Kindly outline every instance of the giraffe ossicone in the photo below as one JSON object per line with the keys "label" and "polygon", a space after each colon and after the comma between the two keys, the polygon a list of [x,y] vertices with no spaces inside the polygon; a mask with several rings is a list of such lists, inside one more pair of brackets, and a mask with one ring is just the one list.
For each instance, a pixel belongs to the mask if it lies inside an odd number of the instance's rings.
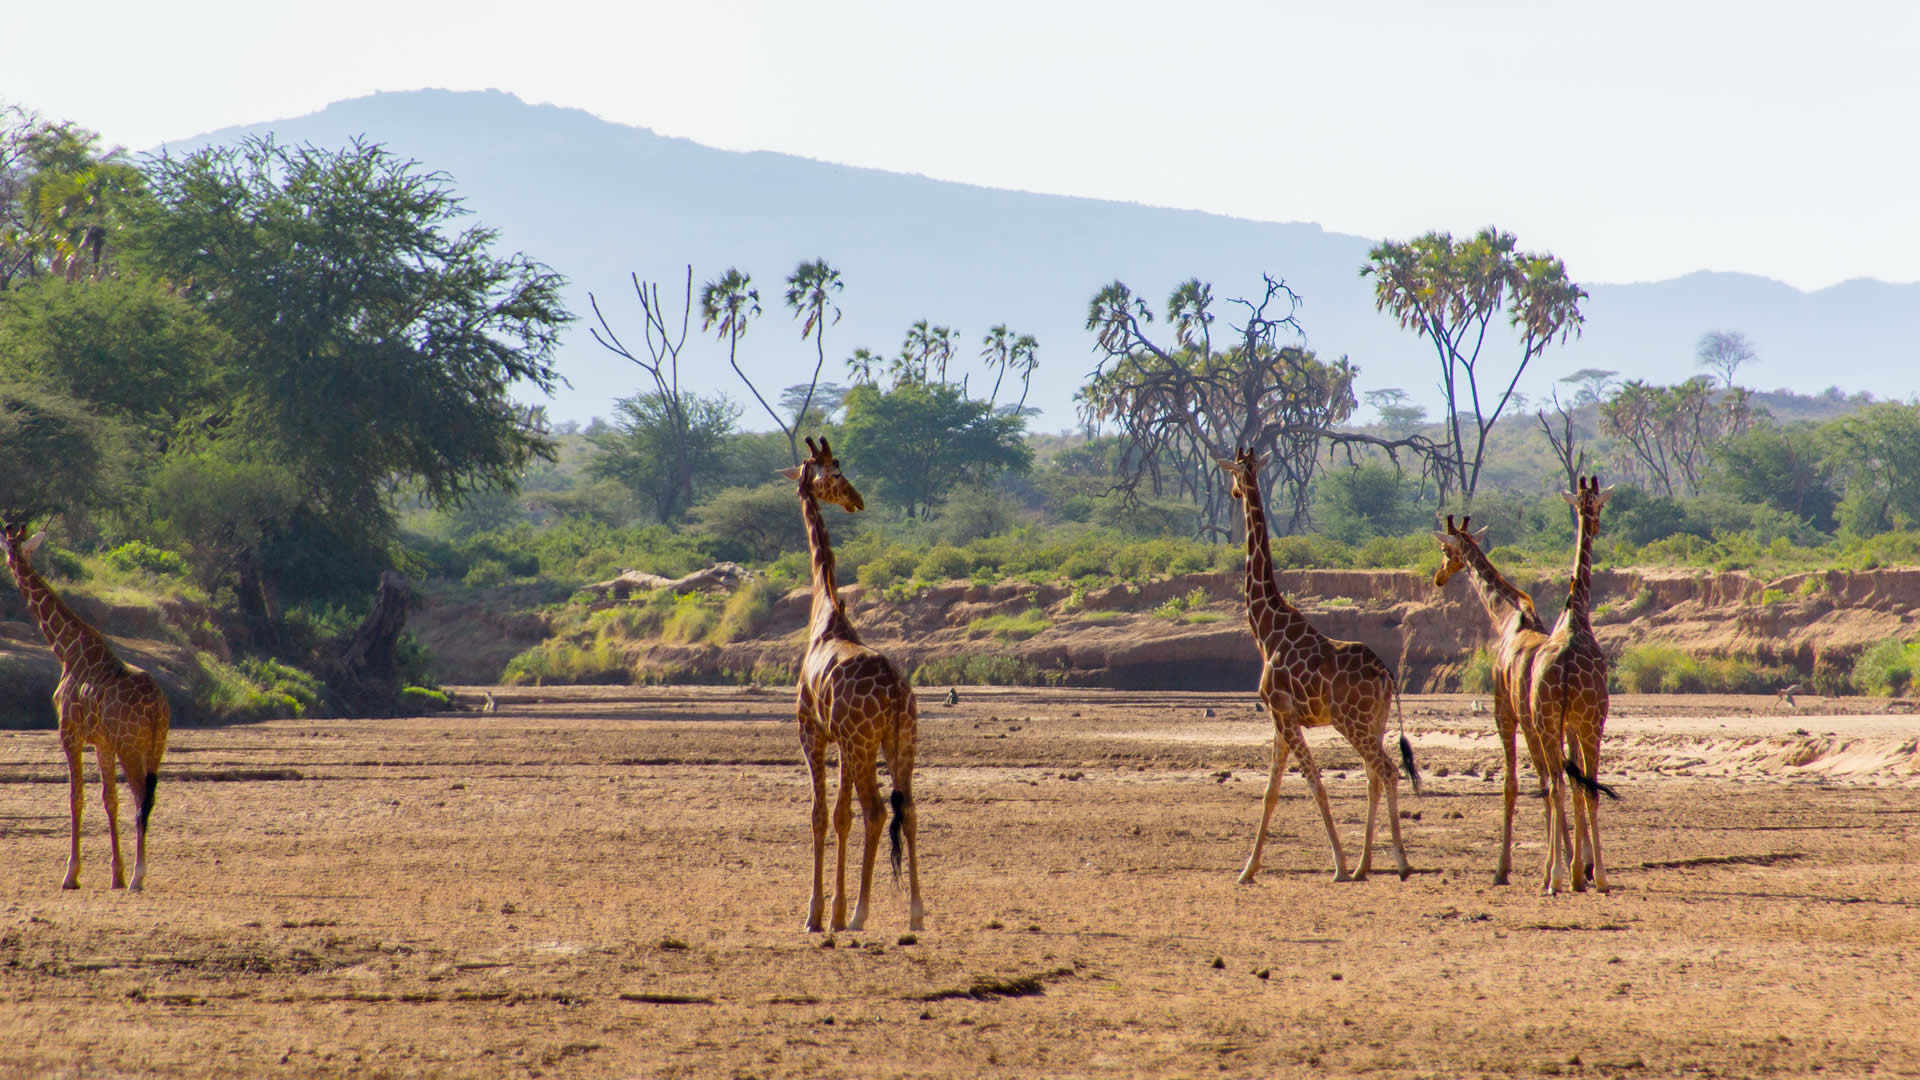
{"label": "giraffe ossicone", "polygon": [[[87,745],[95,749],[112,850],[112,887],[142,890],[146,869],[146,838],[169,728],[170,710],[165,694],[151,675],[122,664],[102,634],[77,616],[34,570],[30,558],[46,539],[44,531],[27,538],[23,523],[0,524],[0,542],[16,585],[61,664],[62,676],[54,694],[61,745],[68,763],[71,824],[70,856],[62,888],[79,888],[80,840],[84,800],[82,754]],[[119,837],[116,765],[127,781],[136,805],[136,859],[130,884],[125,877]]]}

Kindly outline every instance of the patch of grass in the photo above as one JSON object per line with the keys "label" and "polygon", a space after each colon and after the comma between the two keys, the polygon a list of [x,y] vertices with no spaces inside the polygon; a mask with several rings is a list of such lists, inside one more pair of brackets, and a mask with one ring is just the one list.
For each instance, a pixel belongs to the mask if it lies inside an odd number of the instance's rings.
{"label": "patch of grass", "polygon": [[1764,588],[1758,602],[1762,606],[1769,606],[1784,602],[1786,598],[1786,590],[1775,588]]}
{"label": "patch of grass", "polygon": [[1059,684],[1065,673],[1046,671],[1026,660],[1002,654],[974,653],[929,660],[914,671],[912,681],[916,686],[969,685],[1039,686]]}
{"label": "patch of grass", "polygon": [[705,595],[690,593],[674,598],[671,610],[659,631],[660,639],[668,643],[689,644],[706,640],[716,632],[720,621],[718,613]]}
{"label": "patch of grass", "polygon": [[568,639],[552,638],[510,659],[501,673],[501,683],[509,685],[625,684],[634,678],[627,658],[614,642],[602,639],[583,644]]}
{"label": "patch of grass", "polygon": [[991,634],[1002,641],[1017,641],[1031,637],[1049,628],[1052,624],[1043,611],[1031,608],[1016,615],[992,615],[973,620],[969,625],[969,631],[976,634]]}
{"label": "patch of grass", "polygon": [[774,587],[763,578],[757,577],[745,582],[727,598],[708,639],[713,644],[722,645],[752,637],[765,623],[772,610],[776,595]]}
{"label": "patch of grass", "polygon": [[1099,623],[1113,622],[1125,618],[1127,613],[1114,610],[1100,610],[1096,611],[1083,611],[1074,616],[1078,620],[1086,622]]}
{"label": "patch of grass", "polygon": [[1460,691],[1467,693],[1489,693],[1492,689],[1492,655],[1486,648],[1479,648],[1472,653],[1463,667],[1460,678]]}
{"label": "patch of grass", "polygon": [[1221,621],[1226,617],[1218,612],[1201,612],[1189,611],[1180,616],[1180,620],[1185,623],[1192,624],[1208,624]]}

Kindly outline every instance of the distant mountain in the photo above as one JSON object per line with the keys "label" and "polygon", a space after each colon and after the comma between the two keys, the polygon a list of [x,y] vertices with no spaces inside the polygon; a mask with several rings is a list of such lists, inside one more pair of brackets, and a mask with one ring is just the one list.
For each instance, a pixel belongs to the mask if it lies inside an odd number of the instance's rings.
{"label": "distant mountain", "polygon": [[[741,341],[741,362],[769,397],[809,375],[814,355],[780,301],[784,277],[802,260],[822,256],[844,273],[843,320],[828,328],[826,379],[845,380],[843,360],[857,345],[894,354],[909,324],[922,317],[960,330],[970,371],[980,338],[996,322],[1038,336],[1040,364],[1028,403],[1044,411],[1035,427],[1051,431],[1073,424],[1072,396],[1094,364],[1085,306],[1097,288],[1118,277],[1157,305],[1177,281],[1198,275],[1224,299],[1259,291],[1262,271],[1281,277],[1303,297],[1300,321],[1322,356],[1348,355],[1362,370],[1362,390],[1400,386],[1438,414],[1437,363],[1429,346],[1374,310],[1370,286],[1357,272],[1374,241],[1299,223],[1266,223],[1143,205],[990,189],[774,154],[721,151],[558,107],[529,105],[506,93],[421,90],[340,101],[315,114],[210,133],[172,146],[174,152],[272,130],[282,141],[337,146],[359,134],[448,174],[478,221],[498,229],[505,249],[525,251],[568,277],[568,307],[583,318],[567,334],[559,363],[570,384],[549,406],[556,420],[610,415],[613,401],[642,387],[644,374],[596,346],[587,334],[592,291],[618,331],[637,340],[641,323],[628,274],[659,280],[675,297],[690,262],[698,285],[734,265],[752,274],[765,312]],[[1752,383],[1812,393],[1833,385],[1898,398],[1911,394],[1920,328],[1920,286],[1856,280],[1812,293],[1752,275],[1701,272],[1655,284],[1590,285],[1584,337],[1546,354],[1520,388],[1542,398],[1562,375],[1590,366],[1669,383],[1692,373],[1693,343],[1708,329],[1742,330],[1758,351]],[[711,338],[687,349],[686,382],[752,403]],[[1552,250],[1551,237],[1521,236],[1522,248]],[[771,427],[763,416],[748,412],[748,426]]]}

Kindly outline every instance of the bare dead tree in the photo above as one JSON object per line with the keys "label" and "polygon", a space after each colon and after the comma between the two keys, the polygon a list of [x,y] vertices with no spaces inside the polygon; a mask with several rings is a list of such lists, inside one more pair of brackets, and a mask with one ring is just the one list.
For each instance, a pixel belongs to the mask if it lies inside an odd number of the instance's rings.
{"label": "bare dead tree", "polygon": [[642,282],[635,273],[629,275],[643,312],[643,337],[646,359],[630,350],[611,327],[592,292],[588,296],[599,326],[588,328],[595,341],[609,351],[635,364],[649,375],[669,421],[676,460],[672,475],[678,488],[669,505],[684,507],[692,502],[692,472],[689,467],[690,415],[687,401],[678,382],[678,362],[688,334],[692,299],[693,268],[688,264],[683,295],[683,310],[677,333],[669,325],[670,312],[660,298],[658,282]]}
{"label": "bare dead tree", "polygon": [[1267,457],[1272,463],[1262,482],[1269,488],[1269,506],[1287,506],[1287,518],[1274,524],[1287,534],[1308,527],[1311,485],[1330,449],[1345,447],[1350,456],[1363,445],[1382,449],[1399,465],[1399,451],[1413,451],[1425,471],[1436,471],[1440,447],[1419,435],[1393,439],[1336,429],[1357,407],[1352,387],[1358,371],[1344,359],[1327,364],[1295,342],[1302,336],[1296,314],[1299,297],[1282,281],[1263,274],[1264,291],[1255,298],[1230,300],[1242,313],[1230,348],[1215,349],[1212,287],[1193,278],[1175,287],[1165,307],[1174,337],[1168,345],[1153,340],[1144,329],[1154,318],[1151,308],[1122,282],[1111,282],[1091,299],[1087,323],[1101,358],[1076,398],[1084,422],[1115,425],[1126,442],[1116,493],[1131,501],[1145,488],[1157,495],[1172,493],[1199,503],[1207,533],[1232,535],[1238,520],[1214,462],[1243,448]]}
{"label": "bare dead tree", "polygon": [[[1551,397],[1556,420],[1549,422],[1547,410],[1537,410],[1536,417],[1553,450],[1557,462],[1561,465],[1567,481],[1566,491],[1577,491],[1577,479],[1585,474],[1588,455],[1586,449],[1577,443],[1578,434],[1574,422],[1574,409],[1561,403],[1556,393]],[[1576,508],[1568,506],[1571,518],[1577,530],[1578,521]]]}

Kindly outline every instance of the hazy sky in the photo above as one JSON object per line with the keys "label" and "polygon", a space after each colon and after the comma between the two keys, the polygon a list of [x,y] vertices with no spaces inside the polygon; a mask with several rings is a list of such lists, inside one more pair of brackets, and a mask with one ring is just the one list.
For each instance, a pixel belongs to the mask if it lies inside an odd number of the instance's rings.
{"label": "hazy sky", "polygon": [[1506,2],[1048,2],[1040,0],[635,3],[339,0],[320,6],[233,0],[104,0],[76,27],[60,4],[33,3],[12,14],[0,98],[99,130],[109,142],[140,149],[222,127],[301,114],[378,90],[496,88],[725,149],[763,149],[993,186],[1200,209],[1262,220],[1317,222],[1333,230],[1384,239],[1499,224],[1529,249],[1557,253],[1581,282],[1642,282],[1702,269],[1752,271],[1812,289],[1855,277],[1920,281],[1920,6],[1906,3]]}

